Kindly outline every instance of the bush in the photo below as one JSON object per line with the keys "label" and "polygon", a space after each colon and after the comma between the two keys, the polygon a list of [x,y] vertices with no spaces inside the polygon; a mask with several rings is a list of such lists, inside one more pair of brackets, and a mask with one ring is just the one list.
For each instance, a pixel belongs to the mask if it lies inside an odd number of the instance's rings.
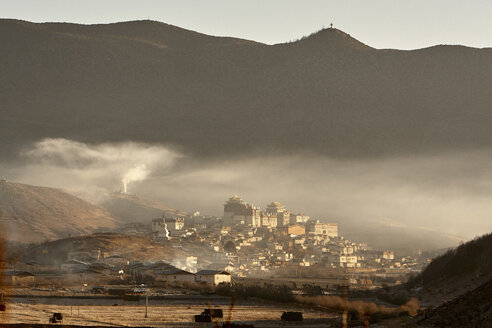
{"label": "bush", "polygon": [[221,286],[216,286],[215,292],[219,295],[226,296],[230,296],[235,295],[240,298],[256,298],[280,302],[293,302],[294,300],[290,289],[286,286],[267,285],[263,287],[257,285],[253,286],[239,285],[232,286],[225,285]]}
{"label": "bush", "polygon": [[461,245],[455,249],[449,250],[444,254],[435,258],[425,269],[420,275],[409,280],[407,284],[407,288],[412,288],[421,284],[425,287],[432,286],[441,280],[464,276],[470,274],[478,274],[492,272],[492,234],[488,234]]}

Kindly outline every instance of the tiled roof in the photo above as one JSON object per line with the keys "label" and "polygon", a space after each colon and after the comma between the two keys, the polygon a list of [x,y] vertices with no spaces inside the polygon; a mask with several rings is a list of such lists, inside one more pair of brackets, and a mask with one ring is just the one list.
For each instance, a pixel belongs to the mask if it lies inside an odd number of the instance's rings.
{"label": "tiled roof", "polygon": [[201,270],[196,273],[196,275],[215,275],[220,274],[229,275],[231,274],[225,271],[217,270]]}
{"label": "tiled roof", "polygon": [[155,271],[154,274],[165,275],[169,275],[184,274],[193,275],[193,273],[188,272],[184,270],[179,269],[175,269],[173,270],[169,270]]}

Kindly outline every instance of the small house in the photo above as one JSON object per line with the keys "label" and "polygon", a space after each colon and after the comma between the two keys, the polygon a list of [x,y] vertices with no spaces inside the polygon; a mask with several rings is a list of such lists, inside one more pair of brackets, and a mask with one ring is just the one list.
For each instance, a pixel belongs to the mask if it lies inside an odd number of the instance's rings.
{"label": "small house", "polygon": [[206,283],[212,285],[217,285],[221,283],[231,284],[231,274],[225,271],[213,270],[203,270],[199,271],[195,274],[196,282]]}
{"label": "small house", "polygon": [[167,282],[173,283],[174,282],[191,282],[191,283],[195,281],[195,276],[193,273],[179,269],[175,268],[177,269],[164,270],[160,271],[154,271],[154,276],[156,281]]}
{"label": "small house", "polygon": [[25,271],[9,271],[4,274],[5,278],[5,282],[9,285],[14,286],[33,286],[35,282],[35,275],[32,273]]}

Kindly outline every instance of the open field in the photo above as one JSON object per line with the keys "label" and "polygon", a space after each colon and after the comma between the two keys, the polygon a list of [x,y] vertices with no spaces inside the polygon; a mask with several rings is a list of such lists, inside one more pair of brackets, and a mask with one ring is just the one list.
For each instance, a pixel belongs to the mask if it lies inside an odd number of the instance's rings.
{"label": "open field", "polygon": [[64,314],[63,324],[87,326],[136,326],[159,327],[212,327],[216,324],[192,324],[193,316],[202,312],[205,307],[222,308],[224,311],[224,321],[229,318],[236,323],[248,323],[253,324],[257,327],[263,327],[282,326],[280,317],[283,311],[302,311],[305,319],[302,326],[307,327],[331,326],[327,323],[332,321],[335,316],[319,311],[308,310],[293,306],[275,305],[240,301],[230,310],[230,299],[213,297],[209,301],[190,298],[186,301],[182,299],[174,300],[149,300],[148,315],[145,319],[145,299],[138,302],[126,302],[120,299],[109,299],[87,300],[64,298],[51,299],[47,298],[33,299],[13,299],[7,305],[7,312],[0,314],[0,323],[11,324],[27,323],[32,324],[46,324],[54,312],[60,312]]}

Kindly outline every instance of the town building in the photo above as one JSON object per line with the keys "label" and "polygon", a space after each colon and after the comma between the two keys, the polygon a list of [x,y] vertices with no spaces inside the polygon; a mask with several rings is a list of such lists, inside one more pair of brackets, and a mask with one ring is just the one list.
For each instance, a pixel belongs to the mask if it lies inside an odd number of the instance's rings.
{"label": "town building", "polygon": [[305,231],[306,231],[304,226],[297,224],[293,225],[289,225],[287,228],[289,236],[290,235],[296,235],[298,236],[305,235]]}
{"label": "town building", "polygon": [[174,236],[179,235],[179,231],[180,232],[183,230],[184,226],[184,218],[180,217],[173,217],[169,218],[165,218],[164,221],[166,225],[167,231],[169,231],[169,235]]}
{"label": "town building", "polygon": [[280,203],[281,202],[275,201],[266,206],[266,210],[264,211],[268,214],[271,214],[276,215],[285,211],[285,206]]}
{"label": "town building", "polygon": [[383,258],[389,260],[393,260],[395,258],[394,253],[394,251],[383,251]]}
{"label": "town building", "polygon": [[338,259],[340,259],[339,264],[340,262],[340,267],[345,267],[349,268],[360,267],[360,263],[358,263],[358,257],[356,256],[351,256],[343,255]]}
{"label": "town building", "polygon": [[200,270],[202,271],[198,271],[195,275],[195,281],[212,285],[217,285],[223,283],[227,284],[231,284],[231,274],[225,271],[215,270]]}
{"label": "town building", "polygon": [[169,237],[169,232],[167,229],[167,225],[164,218],[158,218],[152,220],[152,231],[154,238],[159,239],[165,239]]}
{"label": "town building", "polygon": [[277,214],[271,214],[264,212],[262,212],[261,215],[261,226],[263,227],[272,228],[276,228],[277,226]]}
{"label": "town building", "polygon": [[310,220],[310,218],[308,215],[299,213],[297,214],[290,213],[290,224],[304,224]]}
{"label": "town building", "polygon": [[288,226],[290,224],[290,220],[291,212],[286,210],[282,211],[284,212],[278,212],[277,215],[277,226],[280,227]]}
{"label": "town building", "polygon": [[306,224],[306,233],[309,234],[320,235],[324,235],[329,237],[334,238],[338,237],[338,225],[335,223],[322,223],[318,221],[320,220],[309,220]]}
{"label": "town building", "polygon": [[184,270],[176,269],[171,269],[167,270],[159,270],[154,272],[155,281],[172,283],[179,282],[187,282],[191,283],[195,282],[195,275],[192,273]]}
{"label": "town building", "polygon": [[33,286],[35,282],[35,275],[32,273],[24,271],[8,271],[4,273],[0,273],[0,278],[4,278],[4,282],[6,285],[17,286]]}
{"label": "town building", "polygon": [[306,231],[305,227],[304,226],[299,224],[294,224],[296,225],[291,225],[280,227],[277,229],[280,234],[289,235],[301,236],[305,235]]}
{"label": "town building", "polygon": [[228,226],[240,224],[250,226],[257,227],[261,226],[260,209],[254,206],[255,205],[246,204],[239,196],[235,195],[226,202],[224,206],[224,213],[223,220],[224,224]]}

